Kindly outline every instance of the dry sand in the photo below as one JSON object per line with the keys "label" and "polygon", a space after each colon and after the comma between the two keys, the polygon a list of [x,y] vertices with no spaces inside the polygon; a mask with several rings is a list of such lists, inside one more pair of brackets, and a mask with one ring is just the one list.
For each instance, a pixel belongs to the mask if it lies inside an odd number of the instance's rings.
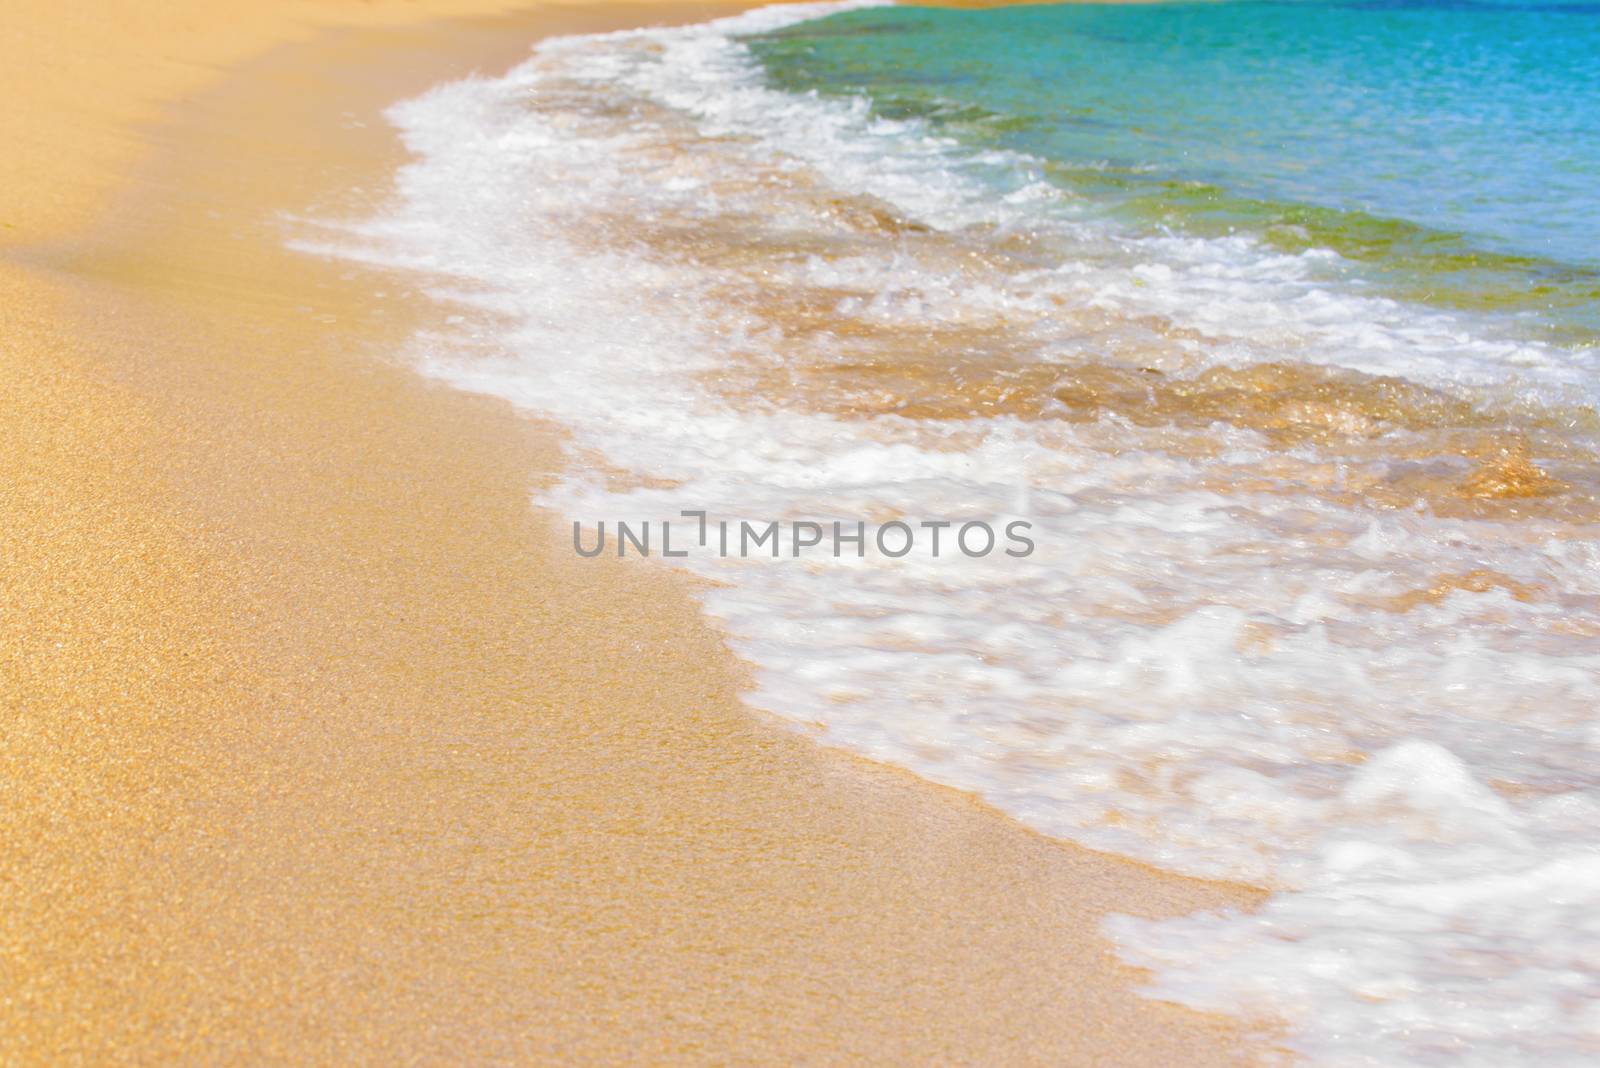
{"label": "dry sand", "polygon": [[1247,1059],[1228,1024],[1135,996],[1139,974],[1118,965],[1096,927],[1109,909],[1160,914],[1252,901],[1253,891],[1185,880],[1038,837],[970,798],[817,746],[739,705],[742,670],[696,612],[686,580],[649,563],[575,559],[552,520],[527,507],[529,485],[559,465],[558,430],[419,378],[386,357],[434,311],[403,282],[286,253],[279,211],[355,211],[379,196],[399,151],[375,114],[382,104],[473,67],[506,68],[538,34],[706,16],[709,7],[559,8],[474,21],[495,2],[9,2],[1,23],[0,312],[0,1064],[734,1062],[1205,1065]]}

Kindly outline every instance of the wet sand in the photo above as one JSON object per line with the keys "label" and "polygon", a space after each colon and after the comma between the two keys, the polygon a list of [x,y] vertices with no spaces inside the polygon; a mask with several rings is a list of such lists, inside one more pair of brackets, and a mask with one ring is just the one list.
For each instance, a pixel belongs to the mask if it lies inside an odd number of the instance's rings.
{"label": "wet sand", "polygon": [[498,4],[164,4],[135,29],[117,19],[142,5],[101,6],[93,15],[26,0],[4,28],[10,113],[0,123],[11,153],[0,172],[0,716],[0,1060],[7,1064],[737,1062],[1197,1065],[1245,1062],[1248,1049],[1230,1023],[1146,1000],[1096,931],[1107,911],[1165,914],[1254,901],[1254,890],[1190,881],[1041,838],[966,796],[819,746],[740,706],[744,671],[697,613],[688,579],[645,562],[575,559],[558,523],[528,507],[528,488],[560,466],[559,429],[418,377],[392,357],[436,312],[407,282],[286,252],[284,214],[359,212],[380,198],[400,152],[376,111],[436,80],[511,66],[538,35],[707,17],[708,6],[568,8],[438,22],[429,15],[494,11]]}

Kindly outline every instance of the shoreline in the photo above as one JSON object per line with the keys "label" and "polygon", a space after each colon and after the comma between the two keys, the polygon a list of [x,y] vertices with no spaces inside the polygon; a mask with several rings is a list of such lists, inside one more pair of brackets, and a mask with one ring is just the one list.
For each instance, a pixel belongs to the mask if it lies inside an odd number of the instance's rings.
{"label": "shoreline", "polygon": [[0,1041],[7,1062],[193,1060],[543,1060],[855,1059],[1027,1063],[1237,1063],[1248,1048],[1234,1024],[1140,998],[1097,929],[1105,913],[1168,914],[1259,901],[1258,891],[1179,878],[1038,836],[970,797],[817,744],[741,706],[744,671],[698,611],[687,578],[650,564],[573,558],[559,526],[527,505],[529,483],[560,466],[559,429],[424,378],[386,356],[435,312],[403,280],[287,252],[279,215],[350,213],[379,197],[401,151],[375,110],[439,79],[511,65],[539,35],[707,17],[735,6],[613,6],[304,34],[290,17],[267,52],[269,16],[247,21],[225,49],[201,33],[200,51],[242,61],[212,82],[118,74],[158,99],[183,97],[158,125],[102,113],[89,150],[59,155],[62,168],[143,157],[124,184],[98,171],[3,236],[0,299],[19,312],[5,355],[6,567],[7,839],[4,945],[21,978]]}

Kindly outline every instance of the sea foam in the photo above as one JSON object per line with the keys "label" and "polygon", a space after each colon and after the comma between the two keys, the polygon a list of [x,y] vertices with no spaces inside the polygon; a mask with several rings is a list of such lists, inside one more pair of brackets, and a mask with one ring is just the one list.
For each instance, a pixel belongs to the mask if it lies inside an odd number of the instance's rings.
{"label": "sea foam", "polygon": [[568,519],[658,521],[703,508],[714,520],[1027,519],[1039,547],[1031,556],[692,558],[684,564],[711,578],[704,605],[759,676],[748,701],[834,743],[980,795],[1038,830],[1191,874],[1253,882],[1275,891],[1259,913],[1113,921],[1108,931],[1129,959],[1153,969],[1152,994],[1205,1009],[1287,1021],[1294,1047],[1321,1064],[1591,1064],[1600,1053],[1600,644],[1600,546],[1560,518],[1487,518],[1363,502],[1356,473],[1397,463],[1272,443],[1259,428],[1223,422],[1182,437],[1111,410],[1092,420],[988,414],[941,418],[829,407],[829,377],[914,346],[1016,344],[1033,359],[1112,361],[1124,350],[1165,378],[1270,360],[1408,378],[1472,403],[1587,402],[1597,378],[1583,357],[1499,334],[1468,316],[1412,307],[1328,282],[1327,252],[1277,253],[1247,239],[1128,234],[1089,219],[1025,157],[974,153],[912,121],[884,121],[866,105],[772,91],[739,37],[839,10],[825,4],[758,11],[707,25],[548,40],[509,75],[446,84],[389,112],[411,152],[390,207],[374,219],[306,227],[299,248],[423,272],[456,321],[416,339],[411,357],[426,372],[556,418],[572,429],[570,471],[536,500]]}

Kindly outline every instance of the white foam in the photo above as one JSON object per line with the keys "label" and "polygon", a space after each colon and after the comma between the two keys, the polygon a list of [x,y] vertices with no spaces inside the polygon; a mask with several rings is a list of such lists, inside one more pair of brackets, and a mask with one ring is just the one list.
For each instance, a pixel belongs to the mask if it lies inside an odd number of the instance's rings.
{"label": "white foam", "polygon": [[[1214,360],[1292,359],[1423,378],[1452,387],[1589,395],[1595,369],[1452,315],[1402,306],[1339,284],[1328,254],[1277,255],[1243,239],[1144,238],[1089,225],[1020,158],[974,160],[915,124],[876,120],[867,107],[769,91],[738,36],[835,10],[819,6],[759,11],[710,25],[548,41],[509,76],[444,85],[390,113],[414,154],[387,214],[306,234],[299,247],[427,272],[434,294],[457,305],[457,328],[417,339],[415,357],[425,371],[557,417],[573,428],[574,470],[540,502],[585,522],[674,519],[687,507],[719,520],[1028,519],[1039,550],[1025,559],[950,555],[723,559],[697,552],[685,564],[720,581],[704,599],[738,652],[760,668],[754,702],[855,750],[980,794],[1040,830],[1194,874],[1249,880],[1277,889],[1261,913],[1115,923],[1118,944],[1156,970],[1154,993],[1206,1009],[1289,1019],[1297,1047],[1326,1064],[1591,1064],[1600,1049],[1600,724],[1600,548],[1550,523],[1497,524],[1351,507],[1286,486],[1225,494],[1214,487],[1261,477],[1271,453],[1252,432],[1217,427],[1217,455],[1196,459],[1113,417],[1090,425],[993,419],[934,424],[892,416],[847,420],[716,393],[716,377],[736,366],[823,361],[846,340],[789,334],[761,318],[753,290],[839,292],[835,314],[870,325],[1002,326],[1052,355],[1103,354],[1127,334],[1176,370]],[[1054,263],[1001,275],[840,228],[803,190],[866,195],[942,232],[1030,232],[1072,251]],[[709,234],[802,235],[832,249],[744,263],[642,247],[630,234],[651,224]],[[1457,592],[1399,614],[1374,602],[1487,569],[1539,593]],[[1205,345],[1139,333],[1151,314],[1204,332]],[[591,456],[650,481],[620,492],[592,469]]]}

